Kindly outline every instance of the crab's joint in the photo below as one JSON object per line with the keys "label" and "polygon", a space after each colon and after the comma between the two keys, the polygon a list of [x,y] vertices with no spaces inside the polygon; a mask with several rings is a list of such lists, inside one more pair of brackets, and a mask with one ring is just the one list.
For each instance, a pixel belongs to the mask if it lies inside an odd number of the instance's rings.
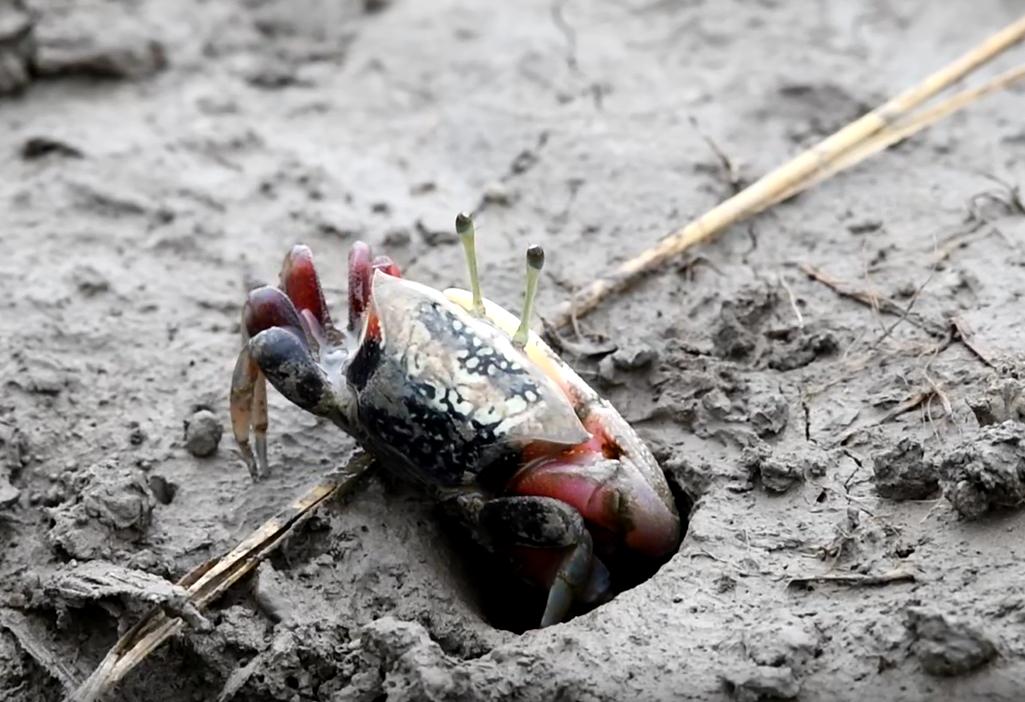
{"label": "crab's joint", "polygon": [[471,312],[475,315],[481,317],[485,315],[485,310],[480,286],[475,247],[475,229],[471,215],[464,213],[458,213],[455,222],[456,231],[463,245],[469,273],[472,296],[472,303]]}
{"label": "crab's joint", "polygon": [[541,246],[533,245],[528,248],[526,256],[527,263],[526,278],[526,286],[522,313],[519,326],[513,337],[513,342],[517,347],[522,348],[526,345],[529,337],[530,325],[539,276],[544,264],[544,252]]}

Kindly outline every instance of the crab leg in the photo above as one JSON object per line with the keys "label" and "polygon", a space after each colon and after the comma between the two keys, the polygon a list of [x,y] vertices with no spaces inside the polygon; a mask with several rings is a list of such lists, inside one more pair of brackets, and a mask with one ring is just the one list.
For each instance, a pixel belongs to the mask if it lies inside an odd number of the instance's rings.
{"label": "crab leg", "polygon": [[[605,595],[609,587],[607,570],[594,558],[592,540],[581,516],[574,508],[555,498],[531,496],[515,496],[490,500],[482,506],[479,522],[497,545],[507,550],[513,550],[527,571],[534,565],[534,578],[548,581],[549,589],[545,610],[540,625],[544,627],[563,621],[576,600],[592,601]],[[544,560],[553,553],[557,555],[554,572],[545,573]]]}
{"label": "crab leg", "polygon": [[[247,341],[237,359],[233,375],[230,396],[230,412],[234,437],[238,447],[253,479],[258,479],[266,473],[266,445],[265,436],[267,427],[266,410],[266,382],[256,363],[250,353]],[[257,398],[259,386],[263,398],[262,405],[263,412],[262,427],[256,428],[253,423],[260,424],[260,403]],[[254,455],[250,439],[252,429],[256,429],[257,456]],[[257,416],[254,422],[254,412]]]}
{"label": "crab leg", "polygon": [[357,240],[350,249],[348,261],[349,274],[348,279],[349,312],[348,331],[352,334],[358,333],[358,326],[364,321],[364,313],[370,301],[373,270],[371,248],[365,243]]}
{"label": "crab leg", "polygon": [[399,267],[388,255],[378,255],[373,258],[372,266],[375,270],[379,270],[393,277],[401,277],[401,272]]}
{"label": "crab leg", "polygon": [[333,330],[333,326],[316,269],[314,265],[312,251],[306,245],[295,245],[285,257],[280,275],[281,288],[292,302],[296,310],[301,313],[308,310],[317,323],[325,330]]}
{"label": "crab leg", "polygon": [[267,452],[267,432],[269,426],[267,392],[267,382],[263,372],[259,372],[254,387],[252,403],[253,425],[256,465],[262,475],[266,475],[269,471]]}

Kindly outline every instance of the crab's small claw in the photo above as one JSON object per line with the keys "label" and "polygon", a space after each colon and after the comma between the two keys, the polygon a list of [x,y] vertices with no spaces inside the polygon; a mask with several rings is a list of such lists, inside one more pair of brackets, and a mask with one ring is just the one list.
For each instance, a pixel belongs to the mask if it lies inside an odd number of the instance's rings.
{"label": "crab's small claw", "polygon": [[273,327],[260,333],[249,342],[250,354],[272,385],[291,402],[310,412],[323,415],[329,413],[331,406],[330,384],[325,373],[314,360],[305,341],[292,331],[281,327]]}
{"label": "crab's small claw", "polygon": [[[325,307],[317,308],[315,298],[303,297],[312,304],[300,315],[291,299],[281,289],[265,286],[250,292],[242,314],[244,344],[236,363],[231,386],[230,403],[233,432],[241,453],[254,479],[265,477],[268,472],[266,445],[267,419],[266,383],[268,379],[287,399],[303,408],[319,414],[329,414],[334,407],[329,382],[324,372],[314,359],[310,346],[314,325],[319,329],[322,321],[330,324]],[[296,274],[300,267],[292,266],[288,281],[303,282]],[[250,442],[251,433],[255,435],[255,453]],[[311,291],[300,289],[300,294]]]}

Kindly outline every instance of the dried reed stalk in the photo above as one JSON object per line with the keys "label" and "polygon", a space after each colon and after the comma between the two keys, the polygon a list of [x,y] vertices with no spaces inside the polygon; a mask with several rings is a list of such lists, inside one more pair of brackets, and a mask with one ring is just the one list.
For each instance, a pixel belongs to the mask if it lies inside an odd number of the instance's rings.
{"label": "dried reed stalk", "polygon": [[[200,610],[208,606],[233,585],[250,573],[298,526],[307,520],[317,508],[333,497],[349,491],[372,464],[373,460],[365,454],[359,454],[339,473],[327,477],[253,532],[228,553],[216,561],[204,563],[191,571],[177,582],[190,593],[189,602]],[[85,682],[67,698],[71,702],[94,702],[99,699],[166,640],[181,631],[186,626],[182,619],[168,615],[159,608],[153,610],[120,638]]]}
{"label": "dried reed stalk", "polygon": [[821,170],[811,178],[766,205],[766,209],[822,182],[842,171],[850,168],[873,155],[892,146],[982,98],[1025,81],[1025,66],[1019,66],[998,75],[982,84],[959,92],[934,105],[881,130],[873,136],[839,155],[826,168]]}
{"label": "dried reed stalk", "polygon": [[609,296],[623,290],[673,257],[720,232],[731,225],[807,188],[826,177],[852,165],[990,93],[1006,87],[1020,78],[1013,72],[978,89],[966,91],[917,117],[910,117],[911,113],[929,99],[971,73],[1025,38],[1024,15],[959,58],[915,85],[801,153],[738,193],[669,235],[653,247],[622,263],[610,273],[598,278],[556,309],[548,321],[557,329],[568,325],[574,319],[592,310]]}

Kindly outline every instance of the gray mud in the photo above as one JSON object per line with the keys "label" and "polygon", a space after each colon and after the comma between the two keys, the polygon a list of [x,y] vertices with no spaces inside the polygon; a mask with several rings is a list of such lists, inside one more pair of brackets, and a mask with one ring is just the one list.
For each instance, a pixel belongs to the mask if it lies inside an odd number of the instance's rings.
{"label": "gray mud", "polygon": [[[549,251],[540,311],[801,148],[944,63],[1021,12],[1018,0],[961,3],[657,2],[651,0],[518,2],[264,0],[61,3],[0,0],[0,231],[4,254],[0,264],[0,699],[51,700],[88,673],[123,630],[154,605],[190,618],[193,626],[154,654],[117,692],[125,700],[701,699],[1020,699],[1025,680],[1024,448],[1020,393],[1025,219],[1016,190],[1024,173],[1021,93],[994,96],[906,144],[738,228],[657,273],[581,322],[589,337],[566,346],[617,353],[574,360],[652,444],[673,482],[695,505],[681,550],[651,579],[567,624],[520,634],[491,626],[484,616],[534,611],[480,592],[481,576],[421,496],[381,474],[319,513],[244,585],[203,614],[183,610],[180,591],[165,583],[226,549],[350,453],[348,437],[272,397],[272,478],[254,486],[226,436],[219,444],[205,408],[226,428],[228,378],[238,347],[239,307],[246,285],[273,279],[286,248],[299,240],[315,248],[336,306],[343,295],[345,250],[358,237],[386,250],[416,279],[435,286],[463,283],[461,252],[451,229],[455,211],[477,208],[486,293],[515,307],[526,243],[538,240]],[[802,273],[804,263],[851,287],[877,291],[894,305],[866,308]],[[729,158],[728,170],[705,138]]]}

